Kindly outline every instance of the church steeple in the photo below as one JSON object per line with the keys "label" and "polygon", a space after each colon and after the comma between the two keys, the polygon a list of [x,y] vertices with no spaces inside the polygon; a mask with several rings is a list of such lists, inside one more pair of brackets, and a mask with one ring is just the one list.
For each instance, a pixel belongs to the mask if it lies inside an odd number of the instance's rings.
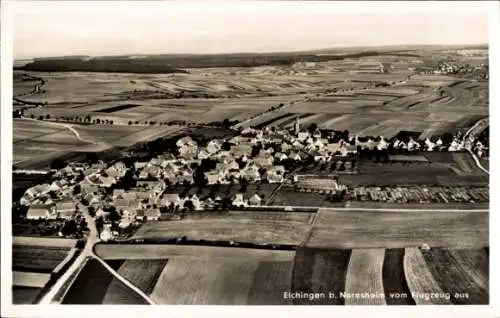
{"label": "church steeple", "polygon": [[298,115],[296,118],[294,129],[295,135],[298,135],[300,131],[300,121]]}

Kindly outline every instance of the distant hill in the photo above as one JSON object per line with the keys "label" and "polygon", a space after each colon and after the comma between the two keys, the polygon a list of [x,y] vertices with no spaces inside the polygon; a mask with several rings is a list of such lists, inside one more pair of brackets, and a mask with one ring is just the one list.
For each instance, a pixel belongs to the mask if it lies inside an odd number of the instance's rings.
{"label": "distant hill", "polygon": [[188,73],[185,69],[196,68],[241,67],[270,66],[290,66],[298,62],[323,62],[333,60],[339,60],[347,58],[356,58],[381,55],[391,55],[420,57],[412,52],[370,51],[363,50],[357,51],[351,50],[335,54],[303,53],[299,52],[285,53],[242,53],[205,55],[201,54],[180,54],[146,55],[108,56],[95,57],[81,56],[72,56],[49,58],[38,58],[23,66],[15,67],[15,69],[28,71],[55,72],[67,72],[74,71],[97,72],[144,73]]}

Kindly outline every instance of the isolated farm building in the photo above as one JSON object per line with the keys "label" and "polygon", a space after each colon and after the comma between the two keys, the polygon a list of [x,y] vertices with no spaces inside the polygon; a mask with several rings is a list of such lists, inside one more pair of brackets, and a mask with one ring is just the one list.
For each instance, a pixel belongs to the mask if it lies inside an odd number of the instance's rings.
{"label": "isolated farm building", "polygon": [[149,209],[145,211],[145,215],[146,219],[150,221],[155,220],[159,220],[160,216],[161,218],[161,213],[159,209]]}
{"label": "isolated farm building", "polygon": [[236,207],[246,207],[247,205],[243,197],[243,194],[239,193],[237,194],[236,194],[232,202],[232,205]]}
{"label": "isolated farm building", "polygon": [[31,220],[48,219],[55,219],[57,218],[57,214],[55,212],[54,206],[44,205],[31,205],[27,212],[26,218]]}
{"label": "isolated farm building", "polygon": [[262,202],[262,199],[256,194],[255,194],[248,200],[248,204],[252,206],[260,206]]}

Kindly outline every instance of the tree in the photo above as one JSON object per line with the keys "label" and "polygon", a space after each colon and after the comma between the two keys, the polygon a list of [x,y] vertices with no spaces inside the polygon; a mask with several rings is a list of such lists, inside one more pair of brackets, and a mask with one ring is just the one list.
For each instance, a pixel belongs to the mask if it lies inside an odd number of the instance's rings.
{"label": "tree", "polygon": [[51,164],[51,169],[55,169],[58,170],[64,168],[66,166],[65,162],[61,159],[59,158],[57,158],[53,160]]}
{"label": "tree", "polygon": [[74,186],[73,191],[73,195],[77,195],[77,194],[81,193],[81,188],[80,184],[78,184]]}
{"label": "tree", "polygon": [[240,177],[239,179],[240,187],[240,191],[241,193],[245,193],[247,191],[248,183],[249,183],[247,179],[245,178]]}
{"label": "tree", "polygon": [[112,119],[111,121],[110,119],[109,124],[113,125],[113,123],[114,123]]}
{"label": "tree", "polygon": [[96,123],[99,124],[101,123],[101,120],[100,119],[96,119]]}
{"label": "tree", "polygon": [[129,120],[128,125],[132,125],[132,121],[130,121]]}
{"label": "tree", "polygon": [[120,220],[120,216],[118,212],[114,206],[113,206],[109,208],[109,213],[110,211],[108,218],[111,222],[116,222]]}
{"label": "tree", "polygon": [[48,120],[51,118],[50,114],[48,114],[44,117]]}
{"label": "tree", "polygon": [[223,121],[223,127],[228,128],[230,127],[230,122],[228,118],[225,118]]}
{"label": "tree", "polygon": [[65,222],[61,230],[62,234],[65,236],[73,235],[76,234],[77,230],[77,226],[75,221],[74,220],[70,220]]}
{"label": "tree", "polygon": [[190,211],[193,211],[195,208],[193,202],[190,200],[186,200],[183,205],[184,208]]}
{"label": "tree", "polygon": [[308,128],[308,130],[311,134],[315,132],[316,131],[318,127],[316,123],[311,123]]}
{"label": "tree", "polygon": [[35,119],[35,115],[33,114],[31,114],[30,117],[31,119]]}
{"label": "tree", "polygon": [[38,118],[39,120],[43,120],[44,118],[41,114]]}

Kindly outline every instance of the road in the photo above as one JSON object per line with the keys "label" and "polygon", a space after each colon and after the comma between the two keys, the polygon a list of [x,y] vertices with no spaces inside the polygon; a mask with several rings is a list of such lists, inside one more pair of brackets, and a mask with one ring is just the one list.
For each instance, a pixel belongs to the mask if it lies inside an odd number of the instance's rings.
{"label": "road", "polygon": [[62,289],[63,294],[64,295],[70,287],[72,282],[70,279],[74,280],[79,275],[73,275],[78,273],[83,267],[84,263],[89,259],[94,259],[98,261],[116,278],[139,295],[149,304],[154,304],[154,302],[141,290],[124,278],[108,265],[108,264],[93,252],[94,245],[99,242],[98,233],[94,220],[89,213],[87,208],[78,202],[75,202],[79,207],[85,219],[90,232],[87,238],[86,244],[80,255],[78,257],[74,262],[45,295],[40,302],[40,304],[57,304],[61,302],[64,296],[57,300],[53,299]]}
{"label": "road", "polygon": [[482,132],[489,123],[489,118],[485,118],[480,120],[465,133],[463,139],[465,145],[465,149],[470,153],[478,168],[485,172],[485,173],[489,174],[489,171],[485,168],[483,167],[475,153],[473,152],[471,148],[473,147],[472,143],[474,140],[476,136],[474,136],[478,133]]}

